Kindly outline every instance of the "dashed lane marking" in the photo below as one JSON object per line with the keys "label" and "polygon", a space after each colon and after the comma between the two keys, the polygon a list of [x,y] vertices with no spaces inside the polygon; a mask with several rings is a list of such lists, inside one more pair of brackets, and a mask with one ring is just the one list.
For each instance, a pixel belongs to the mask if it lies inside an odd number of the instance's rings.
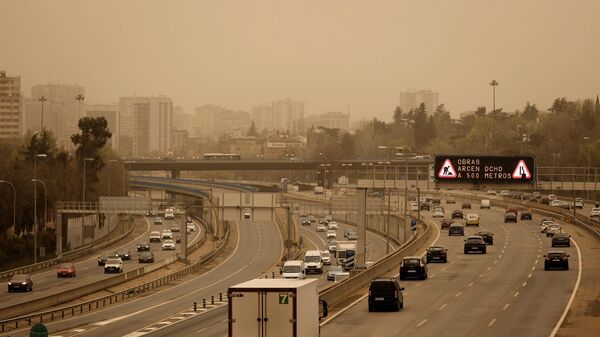
{"label": "dashed lane marking", "polygon": [[425,324],[428,320],[429,319],[425,319],[416,325],[418,326],[416,327],[420,327]]}
{"label": "dashed lane marking", "polygon": [[496,321],[495,317],[494,319],[491,320],[489,324],[488,322],[488,327],[489,327],[493,326]]}
{"label": "dashed lane marking", "polygon": [[519,292],[516,292],[513,296],[514,298],[515,296],[515,298],[519,296]]}
{"label": "dashed lane marking", "polygon": [[447,305],[448,304],[443,304],[442,306],[437,309],[440,310],[440,311],[444,309]]}
{"label": "dashed lane marking", "polygon": [[508,308],[510,304],[509,305],[508,303],[504,305],[502,309],[503,311],[507,309]]}
{"label": "dashed lane marking", "polygon": [[474,282],[472,282],[468,284],[468,287],[470,287],[474,285]]}

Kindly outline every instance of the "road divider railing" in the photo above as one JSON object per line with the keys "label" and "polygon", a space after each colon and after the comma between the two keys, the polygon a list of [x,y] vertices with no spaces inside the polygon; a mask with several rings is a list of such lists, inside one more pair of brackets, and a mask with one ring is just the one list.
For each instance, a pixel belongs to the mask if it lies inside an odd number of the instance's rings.
{"label": "road divider railing", "polygon": [[[224,236],[211,251],[192,264],[184,268],[153,280],[103,297],[64,307],[16,317],[10,319],[0,320],[0,332],[5,332],[30,326],[36,323],[45,323],[60,319],[81,315],[136,296],[161,287],[198,270],[207,262],[216,257],[224,248],[228,242],[230,229],[226,224]],[[157,263],[90,284],[64,293],[53,295],[28,302],[27,307],[30,312],[32,304],[38,310],[76,299],[91,293],[111,287],[158,269],[178,260],[178,253]],[[7,317],[4,312],[0,312],[0,317]],[[13,312],[18,312],[15,307]]]}
{"label": "road divider railing", "polygon": [[373,279],[398,269],[404,257],[413,255],[418,252],[431,236],[434,230],[431,225],[425,223],[421,223],[422,232],[412,236],[408,241],[403,244],[396,250],[390,253],[367,269],[359,271],[353,276],[320,291],[319,295],[320,299],[325,300],[328,304],[332,308],[356,294],[359,291],[368,287]]}
{"label": "road divider railing", "polygon": [[109,239],[110,235],[106,236],[106,241],[84,246],[71,251],[68,251],[62,254],[62,256],[52,259],[5,271],[0,272],[0,280],[6,280],[17,274],[28,274],[54,266],[65,262],[70,261],[86,256],[94,254],[103,249],[118,242],[132,233],[135,227],[134,221],[127,221],[128,229],[122,234]]}

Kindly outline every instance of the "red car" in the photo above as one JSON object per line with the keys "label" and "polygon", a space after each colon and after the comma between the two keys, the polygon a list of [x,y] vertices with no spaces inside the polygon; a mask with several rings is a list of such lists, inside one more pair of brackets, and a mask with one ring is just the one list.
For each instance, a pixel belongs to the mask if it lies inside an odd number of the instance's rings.
{"label": "red car", "polygon": [[76,272],[75,265],[72,263],[63,263],[58,267],[57,272],[57,276],[58,278],[67,277],[76,277]]}
{"label": "red car", "polygon": [[442,230],[447,229],[449,229],[450,225],[451,225],[455,222],[454,221],[453,219],[442,219],[441,222],[441,228]]}

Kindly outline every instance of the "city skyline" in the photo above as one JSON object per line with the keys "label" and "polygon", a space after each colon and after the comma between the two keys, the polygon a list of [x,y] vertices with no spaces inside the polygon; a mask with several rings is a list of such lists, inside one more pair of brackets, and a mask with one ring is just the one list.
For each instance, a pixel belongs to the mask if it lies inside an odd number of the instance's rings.
{"label": "city skyline", "polygon": [[[540,1],[506,1],[498,4],[464,0],[450,3],[406,3],[385,0],[376,6],[356,1],[307,2],[282,4],[277,1],[241,2],[237,1],[161,3],[156,1],[143,1],[144,12],[132,22],[131,15],[138,12],[143,2],[108,2],[66,1],[47,2],[25,1],[3,1],[0,9],[7,14],[0,24],[0,43],[12,47],[3,49],[3,69],[22,78],[21,86],[27,88],[39,83],[66,83],[84,85],[89,92],[87,100],[92,103],[112,102],[122,95],[170,96],[189,113],[196,107],[211,104],[247,111],[253,106],[280,97],[292,97],[305,102],[308,114],[345,110],[349,104],[352,118],[376,118],[390,120],[400,92],[410,88],[429,88],[440,93],[440,99],[455,116],[480,106],[492,107],[492,92],[488,82],[494,79],[501,83],[497,88],[497,106],[505,111],[520,109],[529,101],[546,110],[557,96],[575,99],[597,96],[600,70],[596,65],[600,58],[599,47],[592,43],[600,26],[594,15],[600,8],[600,4],[592,1],[569,3]],[[555,48],[555,43],[569,39],[569,48]],[[76,11],[75,17],[64,14]]]}

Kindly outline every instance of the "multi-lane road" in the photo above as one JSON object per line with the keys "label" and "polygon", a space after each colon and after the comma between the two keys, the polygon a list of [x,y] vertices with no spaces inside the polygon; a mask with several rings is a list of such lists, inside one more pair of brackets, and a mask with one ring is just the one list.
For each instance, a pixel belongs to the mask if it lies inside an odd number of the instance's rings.
{"label": "multi-lane road", "polygon": [[[124,273],[148,264],[146,263],[138,263],[137,243],[142,241],[149,242],[149,235],[151,231],[162,231],[177,222],[182,230],[181,234],[186,230],[185,219],[181,216],[174,220],[164,220],[160,226],[153,223],[153,217],[136,217],[136,228],[131,239],[125,242],[120,242],[103,250],[97,255],[85,257],[74,262],[76,270],[76,278],[58,278],[55,267],[31,275],[34,285],[32,292],[0,292],[0,308],[16,305],[22,305],[26,306],[29,301],[80,287],[112,277],[115,274],[105,274],[102,267],[98,265],[98,255],[113,255],[118,249],[128,249],[132,255],[131,260],[124,261]],[[180,244],[176,244],[176,251],[163,251],[160,243],[151,243],[150,247],[157,262],[180,251]],[[203,227],[195,223],[196,230],[191,233],[188,240],[191,244],[205,235]]]}

